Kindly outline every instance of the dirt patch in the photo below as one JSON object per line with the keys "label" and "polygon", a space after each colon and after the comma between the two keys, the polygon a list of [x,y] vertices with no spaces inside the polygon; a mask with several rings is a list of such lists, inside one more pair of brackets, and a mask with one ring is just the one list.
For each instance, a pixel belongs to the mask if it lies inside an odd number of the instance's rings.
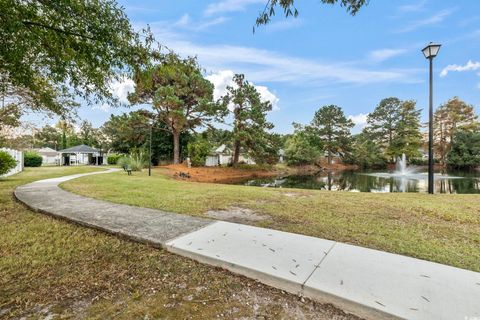
{"label": "dirt patch", "polygon": [[262,221],[268,219],[269,217],[265,215],[261,215],[256,213],[252,210],[247,208],[235,207],[230,207],[225,210],[210,210],[205,213],[206,216],[221,220],[238,223],[243,223],[247,224]]}
{"label": "dirt patch", "polygon": [[281,194],[287,197],[294,198],[302,198],[313,197],[311,196],[313,195],[309,194],[294,192],[286,192]]}
{"label": "dirt patch", "polygon": [[[265,305],[277,311],[276,316],[281,319],[315,319],[344,320],[362,320],[358,317],[339,310],[332,305],[316,303],[306,298],[301,297],[297,297],[295,303],[286,299],[287,294],[282,291],[278,296],[270,296],[260,293],[252,287],[248,286],[238,293],[238,299],[244,303],[251,306],[255,312],[256,316],[256,319],[270,319],[272,314],[266,310]],[[276,318],[274,314],[272,318]]]}
{"label": "dirt patch", "polygon": [[251,169],[227,167],[195,167],[189,168],[184,164],[180,164],[176,165],[171,165],[160,167],[165,169],[165,173],[173,178],[187,181],[215,183],[231,183],[241,181],[245,179],[251,178],[272,177],[281,175],[286,173],[289,169],[279,170],[275,168],[269,169]]}

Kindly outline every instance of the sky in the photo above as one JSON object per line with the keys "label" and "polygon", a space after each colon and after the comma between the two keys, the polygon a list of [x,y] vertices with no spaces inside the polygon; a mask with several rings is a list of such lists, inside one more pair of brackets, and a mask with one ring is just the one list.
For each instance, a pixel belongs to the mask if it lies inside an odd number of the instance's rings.
{"label": "sky", "polygon": [[[257,15],[265,6],[266,0],[215,0],[209,1],[187,0],[120,0],[136,30],[149,25],[160,43],[184,56],[197,56],[207,78],[215,84],[215,97],[222,96],[234,73],[243,73],[248,81],[255,85],[264,100],[270,100],[274,107],[267,117],[275,126],[274,132],[289,133],[293,131],[292,122],[309,123],[318,107],[333,104],[340,106],[356,124],[353,132],[359,132],[365,124],[367,114],[372,111],[382,98],[393,97],[416,100],[418,108],[422,110],[422,120],[427,121],[428,91],[428,62],[420,51],[430,40],[442,44],[439,55],[434,59],[434,107],[456,95],[475,107],[480,114],[480,0],[372,0],[355,16],[351,16],[339,5],[325,5],[317,0],[297,0],[298,18],[286,18],[279,12],[269,25],[252,30]],[[92,122],[94,126],[99,126],[113,114],[127,112],[134,109],[83,105],[79,111],[79,116]],[[133,82],[127,78],[125,81],[112,83],[112,92],[122,100],[133,87]],[[37,116],[30,116],[26,118],[39,124],[55,123],[58,119],[47,119]]]}

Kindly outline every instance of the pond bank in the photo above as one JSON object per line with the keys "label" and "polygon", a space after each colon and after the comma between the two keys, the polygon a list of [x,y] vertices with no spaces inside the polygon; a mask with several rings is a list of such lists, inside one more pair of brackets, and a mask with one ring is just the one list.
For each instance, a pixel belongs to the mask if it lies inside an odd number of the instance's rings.
{"label": "pond bank", "polygon": [[[336,171],[353,170],[357,169],[357,166],[338,164],[320,166],[310,165],[290,167],[285,165],[272,166],[271,168],[263,168],[252,166],[251,168],[239,167],[193,167],[189,168],[184,164],[170,165],[158,167],[167,175],[176,179],[196,182],[219,183],[231,183],[240,182],[249,179],[267,178],[291,175],[312,175],[330,170]],[[190,177],[188,179],[182,174],[186,174]]]}

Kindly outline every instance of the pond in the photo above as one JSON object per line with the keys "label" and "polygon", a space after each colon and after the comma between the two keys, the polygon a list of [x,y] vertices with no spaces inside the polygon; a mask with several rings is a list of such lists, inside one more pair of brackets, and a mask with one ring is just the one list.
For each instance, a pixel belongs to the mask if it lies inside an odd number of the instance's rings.
{"label": "pond", "polygon": [[[391,173],[364,171],[332,171],[328,172],[324,172],[314,175],[294,175],[281,177],[250,179],[234,183],[253,186],[284,188],[317,189],[337,191],[366,192],[427,192],[427,174],[422,172],[410,175],[396,175]],[[435,173],[435,193],[480,193],[480,172],[449,172],[446,174]]]}

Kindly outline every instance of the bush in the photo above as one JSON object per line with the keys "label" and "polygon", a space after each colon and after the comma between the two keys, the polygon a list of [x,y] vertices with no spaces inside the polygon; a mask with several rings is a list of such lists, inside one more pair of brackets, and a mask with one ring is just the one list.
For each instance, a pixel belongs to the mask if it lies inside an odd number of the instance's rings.
{"label": "bush", "polygon": [[123,155],[117,154],[109,154],[107,157],[107,164],[112,165],[116,165],[119,159],[123,157]]}
{"label": "bush", "polygon": [[124,156],[120,157],[117,161],[117,165],[123,168],[124,168],[130,165],[130,158],[126,156]]}
{"label": "bush", "polygon": [[11,155],[4,151],[0,151],[0,175],[3,175],[7,173],[17,165],[17,163],[16,161]]}
{"label": "bush", "polygon": [[316,145],[311,136],[304,130],[297,130],[292,136],[288,138],[285,144],[285,155],[286,161],[288,165],[298,165],[315,164],[318,160],[322,154],[321,150],[317,144]]}
{"label": "bush", "polygon": [[43,159],[39,154],[33,151],[26,151],[24,154],[24,166],[27,167],[39,167],[42,165]]}
{"label": "bush", "polygon": [[480,165],[480,132],[459,131],[455,135],[453,140],[451,149],[447,155],[446,161],[449,167],[457,169],[472,169]]}
{"label": "bush", "polygon": [[410,158],[409,164],[413,165],[422,166],[428,165],[428,159],[416,158],[412,158],[411,160]]}
{"label": "bush", "polygon": [[205,166],[206,157],[210,154],[211,150],[211,146],[209,142],[205,139],[199,136],[193,141],[189,143],[187,147],[188,151],[188,155],[190,159],[192,166]]}

